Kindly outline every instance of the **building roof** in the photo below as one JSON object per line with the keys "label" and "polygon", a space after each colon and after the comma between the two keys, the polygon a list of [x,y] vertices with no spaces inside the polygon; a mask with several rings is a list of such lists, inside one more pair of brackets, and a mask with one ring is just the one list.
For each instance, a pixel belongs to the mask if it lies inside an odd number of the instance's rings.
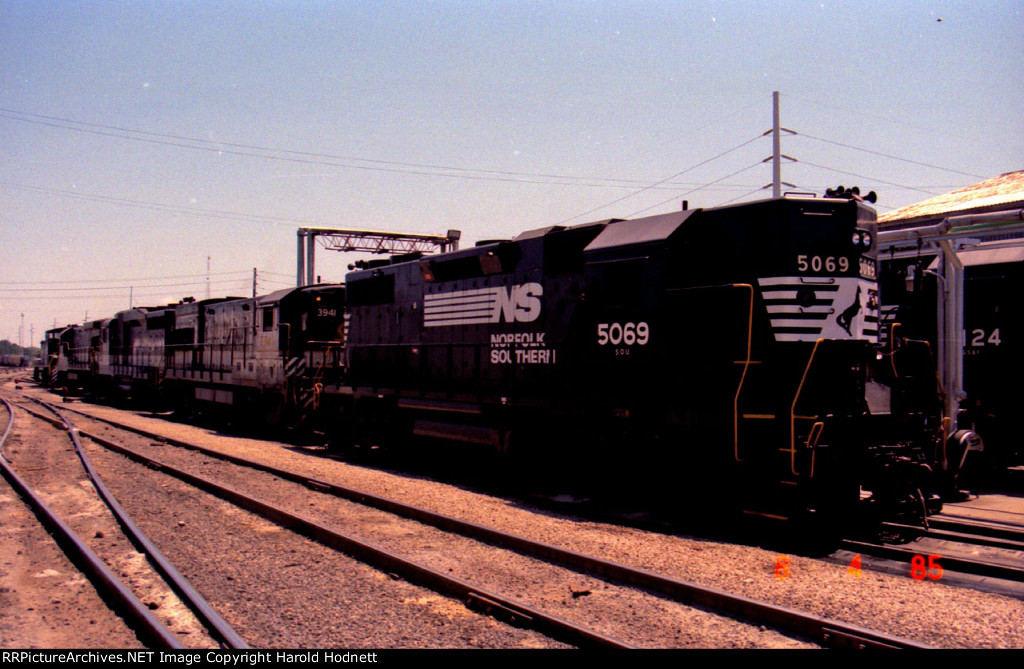
{"label": "building roof", "polygon": [[879,216],[880,227],[906,227],[920,224],[955,213],[959,214],[999,210],[1024,205],[1024,170],[1007,173],[972,185],[907,206]]}

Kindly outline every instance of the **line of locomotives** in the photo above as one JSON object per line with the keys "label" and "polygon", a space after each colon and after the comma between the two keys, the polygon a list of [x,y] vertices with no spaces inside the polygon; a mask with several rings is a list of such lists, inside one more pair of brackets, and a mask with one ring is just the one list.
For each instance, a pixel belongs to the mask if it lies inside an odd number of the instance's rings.
{"label": "line of locomotives", "polygon": [[828,518],[901,514],[920,517],[941,504],[940,489],[952,475],[935,464],[957,461],[944,451],[960,441],[944,418],[928,343],[899,339],[880,346],[875,210],[854,199],[789,197],[626,220],[611,219],[571,227],[553,226],[446,254],[371,260],[347,276],[345,285],[316,285],[283,290],[262,297],[212,299],[123,311],[112,318],[46,332],[44,376],[59,385],[88,385],[157,396],[174,405],[228,404],[288,424],[314,420],[357,444],[410,443],[412,434],[472,444],[572,476],[606,476],[617,485],[653,491],[680,504],[701,498],[737,511],[782,518]]}

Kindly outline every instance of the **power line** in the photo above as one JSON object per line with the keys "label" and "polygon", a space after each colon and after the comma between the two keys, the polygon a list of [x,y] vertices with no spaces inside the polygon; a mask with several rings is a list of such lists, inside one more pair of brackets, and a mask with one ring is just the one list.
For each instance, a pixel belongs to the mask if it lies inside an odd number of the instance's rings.
{"label": "power line", "polygon": [[295,285],[294,276],[291,281],[282,281],[278,280],[261,278],[260,281],[261,284],[270,284],[285,287],[294,287]]}
{"label": "power line", "polygon": [[[211,152],[289,162],[321,165],[347,169],[355,169],[464,179],[581,187],[631,188],[645,181],[616,178],[585,177],[570,175],[520,172],[413,163],[316,153],[246,144],[214,141],[197,138],[105,125],[0,108],[0,118],[66,130],[153,144]],[[334,162],[339,160],[365,162],[373,165],[357,165]],[[153,139],[117,133],[129,133],[163,139]],[[16,114],[30,118],[20,118],[9,114]],[[74,127],[68,123],[86,127]],[[273,153],[290,155],[267,155]],[[593,183],[599,181],[610,183]]]}
{"label": "power line", "polygon": [[800,136],[806,137],[810,139],[837,146],[848,148],[887,158],[949,172],[975,178],[984,179],[984,176],[965,172],[931,164],[919,161],[912,160],[852,145],[817,137],[804,133],[794,133]]}
{"label": "power line", "polygon": [[[707,186],[702,186],[686,192],[685,192],[663,201],[640,210],[628,214],[627,218],[632,217],[673,201],[704,189]],[[761,161],[743,168],[714,181],[710,182],[705,185],[710,185],[762,165]]]}
{"label": "power line", "polygon": [[[166,284],[149,284],[141,286],[132,285],[119,285],[88,287],[76,286],[65,288],[4,288],[0,287],[0,292],[10,291],[27,292],[55,292],[78,291],[93,291],[112,290],[134,288],[176,288],[198,285],[205,285],[206,281],[193,281],[195,282]],[[226,284],[235,283],[240,279],[223,279],[215,281],[208,282],[212,284]]]}
{"label": "power line", "polygon": [[[885,116],[871,113],[861,106],[855,109],[821,102],[815,99],[787,94],[786,97],[800,100],[821,107],[845,112],[855,116],[867,116],[888,123],[892,123],[930,132],[974,142],[992,145],[996,144],[997,140],[982,139],[976,136],[969,136],[938,129],[920,124],[911,123],[897,119],[891,116]],[[1005,142],[1008,137],[1001,137],[999,142]]]}
{"label": "power line", "polygon": [[[645,187],[607,203],[571,217],[556,224],[560,225],[584,216],[645,192],[663,184],[679,176],[727,155],[762,138],[763,135],[758,135],[736,146],[710,158],[685,169],[669,177],[651,185]],[[701,186],[689,192],[695,192],[706,186]],[[665,202],[676,199],[677,196]]]}
{"label": "power line", "polygon": [[[73,279],[76,284],[86,283],[107,283],[128,284],[134,282],[139,282],[163,280],[183,278],[192,278],[204,280],[208,276],[218,276],[241,275],[249,273],[244,271],[219,272],[215,272],[208,275],[204,273],[200,274],[169,275],[157,277],[142,277],[126,278],[104,279]],[[69,281],[15,281],[13,282],[0,282],[0,286],[13,285],[31,285],[64,284]]]}
{"label": "power line", "polygon": [[936,195],[936,193],[914,187],[898,184],[867,176],[847,171],[842,170],[832,167],[821,165],[806,161],[799,161],[803,164],[812,166],[863,179],[907,190],[911,190],[924,193],[930,195]]}
{"label": "power line", "polygon": [[761,187],[756,189],[755,189],[741,195],[725,201],[720,203],[715,206],[723,206],[729,204],[747,197],[754,194],[762,191],[766,189],[766,187]]}
{"label": "power line", "polygon": [[0,186],[16,189],[45,193],[51,195],[104,203],[196,216],[200,216],[245,222],[267,222],[275,224],[298,225],[313,225],[314,222],[283,217],[267,216],[222,210],[218,210],[195,208],[102,195],[84,193],[4,182],[0,182]]}

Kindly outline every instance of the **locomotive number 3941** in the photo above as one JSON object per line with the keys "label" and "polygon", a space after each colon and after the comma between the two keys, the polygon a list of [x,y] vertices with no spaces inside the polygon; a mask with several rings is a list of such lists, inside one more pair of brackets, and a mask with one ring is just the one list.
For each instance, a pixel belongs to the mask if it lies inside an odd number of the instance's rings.
{"label": "locomotive number 3941", "polygon": [[629,346],[636,344],[645,345],[649,342],[650,328],[646,322],[632,323],[616,323],[602,323],[597,325],[597,345],[616,345],[623,344]]}

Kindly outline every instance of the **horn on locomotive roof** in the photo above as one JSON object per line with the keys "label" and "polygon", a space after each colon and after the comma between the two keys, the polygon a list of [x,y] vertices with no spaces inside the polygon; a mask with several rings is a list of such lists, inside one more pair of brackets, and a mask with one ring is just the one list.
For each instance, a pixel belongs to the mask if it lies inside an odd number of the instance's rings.
{"label": "horn on locomotive roof", "polygon": [[877,202],[877,195],[874,191],[870,191],[866,196],[861,197],[859,187],[855,186],[847,190],[843,185],[839,185],[836,189],[827,188],[825,195],[830,198],[843,198],[857,200],[857,201],[873,203]]}

